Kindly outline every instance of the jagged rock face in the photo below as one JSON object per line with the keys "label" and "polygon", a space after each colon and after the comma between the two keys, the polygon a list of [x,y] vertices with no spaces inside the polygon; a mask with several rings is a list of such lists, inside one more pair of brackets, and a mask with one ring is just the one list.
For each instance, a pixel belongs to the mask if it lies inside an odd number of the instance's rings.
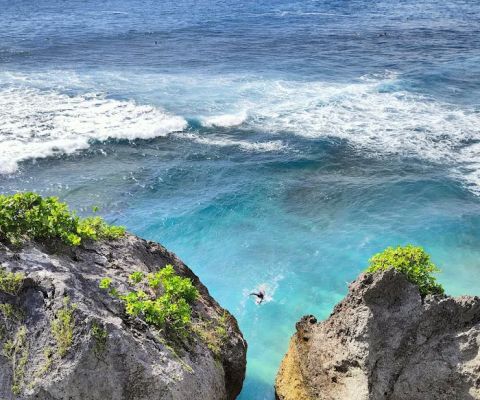
{"label": "jagged rock face", "polygon": [[319,324],[313,316],[303,317],[296,325],[297,331],[291,340],[290,347],[283,361],[276,379],[276,395],[279,400],[307,400],[311,399],[334,400],[346,399],[351,400],[379,399],[398,400],[457,400],[480,399],[480,299],[476,297],[438,297],[428,296],[423,300],[416,286],[408,282],[403,275],[393,270],[371,275],[362,275],[350,285],[347,297],[337,305],[329,318]]}
{"label": "jagged rock face", "polygon": [[[27,276],[17,296],[0,291],[0,303],[13,306],[0,312],[0,345],[4,348],[0,358],[0,399],[79,400],[148,400],[235,399],[242,387],[246,364],[246,344],[234,317],[220,307],[192,271],[174,255],[158,244],[127,235],[121,239],[69,248],[58,244],[48,246],[30,243],[15,251],[0,244],[0,263],[6,270],[23,272]],[[214,329],[221,320],[226,330],[218,352],[210,351],[208,340],[195,333],[182,341],[172,341],[170,336],[125,313],[123,303],[99,288],[100,278],[109,277],[118,286],[128,286],[128,276],[135,271],[153,272],[171,263],[179,275],[191,278],[200,293],[193,306],[192,319]],[[72,313],[73,339],[64,354],[60,356],[59,347],[52,330],[52,321],[62,319],[62,310]],[[66,307],[65,296],[70,299],[70,305]],[[69,332],[61,332],[65,337]]]}

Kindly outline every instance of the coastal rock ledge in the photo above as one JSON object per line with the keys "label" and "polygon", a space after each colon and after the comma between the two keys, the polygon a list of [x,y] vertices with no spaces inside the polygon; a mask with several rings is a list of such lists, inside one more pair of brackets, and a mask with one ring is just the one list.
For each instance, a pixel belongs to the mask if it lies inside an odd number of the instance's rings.
{"label": "coastal rock ledge", "polygon": [[[0,244],[0,265],[4,277],[9,274],[0,291],[0,400],[29,399],[48,400],[206,400],[235,399],[241,390],[245,374],[247,346],[234,317],[219,306],[193,272],[173,254],[160,245],[127,234],[118,239],[86,243],[76,247],[55,243],[26,243],[20,249]],[[157,271],[170,263],[178,276],[190,278],[199,293],[192,306],[192,323],[187,336],[177,337],[166,329],[153,328],[142,319],[127,314],[122,300],[99,288],[99,282],[106,278],[120,290],[127,291],[134,272],[148,273]],[[18,289],[12,279],[12,272],[18,273]]]}
{"label": "coastal rock ledge", "polygon": [[387,399],[392,400],[457,400],[480,399],[480,298],[474,297],[426,296],[423,300],[416,285],[411,283],[399,272],[390,270],[373,274],[364,274],[351,284],[346,298],[337,305],[329,318],[318,324],[314,316],[305,316],[296,325],[297,330],[291,340],[289,349],[282,363],[276,379],[276,397],[281,400],[306,400],[310,399],[341,400]]}

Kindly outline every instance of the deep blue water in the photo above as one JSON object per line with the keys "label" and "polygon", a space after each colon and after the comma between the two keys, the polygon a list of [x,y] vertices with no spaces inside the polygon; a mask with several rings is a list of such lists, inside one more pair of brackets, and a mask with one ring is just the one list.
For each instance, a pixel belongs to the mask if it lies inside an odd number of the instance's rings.
{"label": "deep blue water", "polygon": [[[389,245],[412,243],[424,246],[443,271],[439,278],[451,295],[480,293],[480,3],[476,1],[390,0],[260,1],[78,1],[68,0],[0,1],[0,192],[32,190],[62,198],[85,213],[94,204],[109,221],[124,224],[131,232],[159,241],[178,254],[200,277],[220,303],[235,314],[249,344],[248,369],[241,400],[273,399],[273,379],[297,320],[310,312],[324,319],[347,291],[347,285],[366,265],[369,257]],[[267,289],[268,302],[257,307],[247,293],[260,287]]]}

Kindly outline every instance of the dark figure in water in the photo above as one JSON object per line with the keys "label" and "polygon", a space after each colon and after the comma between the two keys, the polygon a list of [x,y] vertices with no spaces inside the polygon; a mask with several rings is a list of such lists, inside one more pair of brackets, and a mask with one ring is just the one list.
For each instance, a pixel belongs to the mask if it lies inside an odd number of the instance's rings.
{"label": "dark figure in water", "polygon": [[265,296],[265,294],[263,290],[261,290],[257,293],[250,293],[250,296],[252,296],[252,295],[257,297],[257,304],[261,304],[264,300]]}

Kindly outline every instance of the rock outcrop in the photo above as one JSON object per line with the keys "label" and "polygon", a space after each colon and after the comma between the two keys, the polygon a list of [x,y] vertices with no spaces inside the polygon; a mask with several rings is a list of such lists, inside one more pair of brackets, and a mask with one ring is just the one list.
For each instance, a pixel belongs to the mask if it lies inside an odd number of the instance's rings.
{"label": "rock outcrop", "polygon": [[297,331],[291,340],[290,347],[283,361],[276,379],[276,395],[279,400],[307,400],[311,399],[334,400],[431,400],[457,400],[480,399],[480,299],[476,297],[463,297],[431,296],[421,297],[417,287],[406,280],[404,276],[393,269],[379,273],[362,275],[350,285],[347,297],[336,306],[330,317],[319,324],[313,316],[305,316],[296,325]]}
{"label": "rock outcrop", "polygon": [[[28,243],[16,250],[0,243],[0,263],[3,270],[23,273],[18,292],[0,291],[0,399],[77,400],[206,400],[235,399],[242,387],[246,365],[246,344],[234,317],[219,306],[193,272],[174,255],[161,246],[127,234],[122,239],[94,242],[76,247],[70,247],[57,243],[44,244]],[[140,319],[126,315],[123,302],[99,288],[100,279],[107,277],[118,287],[128,287],[128,276],[134,271],[152,272],[164,267],[171,263],[178,275],[190,278],[200,293],[192,308],[192,328],[187,337],[175,338],[168,331],[154,328]]]}

